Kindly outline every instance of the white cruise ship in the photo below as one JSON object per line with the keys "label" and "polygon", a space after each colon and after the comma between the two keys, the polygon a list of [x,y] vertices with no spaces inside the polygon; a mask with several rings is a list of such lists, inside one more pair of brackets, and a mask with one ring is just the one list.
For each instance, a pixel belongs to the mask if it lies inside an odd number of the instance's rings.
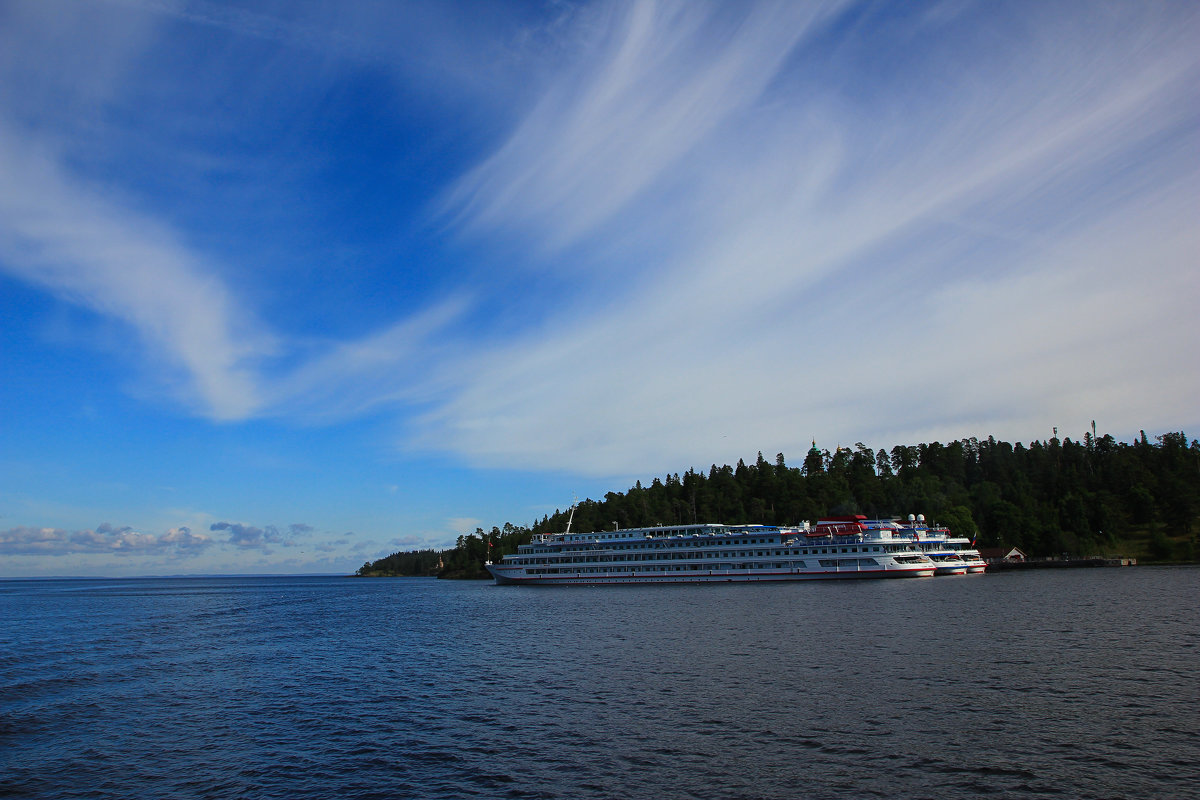
{"label": "white cruise ship", "polygon": [[820,521],[816,526],[783,527],[759,525],[699,524],[584,533],[567,533],[534,535],[532,541],[487,567],[498,584],[562,585],[566,584],[685,583],[731,581],[778,581],[932,576],[936,568],[933,562],[913,545],[910,539],[864,525],[865,517],[855,516]]}

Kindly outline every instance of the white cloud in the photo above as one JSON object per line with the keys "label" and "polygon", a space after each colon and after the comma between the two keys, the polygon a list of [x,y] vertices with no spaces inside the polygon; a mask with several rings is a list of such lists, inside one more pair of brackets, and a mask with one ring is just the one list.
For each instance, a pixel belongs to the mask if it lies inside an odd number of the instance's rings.
{"label": "white cloud", "polygon": [[[155,39],[154,15],[132,13],[120,26],[101,13],[110,49],[92,47],[78,24],[62,28],[88,58],[68,59],[63,71],[91,75],[78,91],[62,76],[36,76],[56,91],[3,94],[12,111],[0,118],[0,270],[132,328],[181,398],[212,419],[235,420],[264,415],[329,423],[387,409],[425,409],[411,424],[409,442],[490,466],[630,475],[734,459],[753,449],[802,451],[811,437],[845,441],[993,433],[1023,438],[1053,419],[1109,417],[1111,428],[1190,420],[1197,379],[1162,354],[1195,361],[1196,233],[1196,23],[1166,7],[1122,8],[1086,17],[1057,7],[989,8],[952,15],[860,14],[831,25],[847,5],[778,3],[726,6],[647,2],[599,4],[538,30],[571,46],[544,46],[545,62],[527,66],[545,92],[501,143],[439,197],[461,233],[477,242],[514,239],[529,253],[516,280],[553,272],[568,294],[529,310],[525,328],[503,334],[469,315],[523,298],[487,297],[484,279],[374,333],[309,350],[271,326],[182,231],[77,167],[74,151],[38,127],[107,103]],[[352,12],[345,28],[321,28],[322,12],[288,22],[212,6],[130,2],[129,9],[148,9],[274,43],[381,63],[387,25]],[[427,46],[421,66],[390,62],[404,82],[425,79],[472,94],[456,62],[462,43]],[[61,24],[23,4],[44,46]],[[239,544],[262,547],[283,534],[243,527]],[[431,11],[416,29],[444,32],[455,25]],[[12,34],[0,41],[33,52]]]}
{"label": "white cloud", "polygon": [[143,533],[127,526],[115,527],[106,523],[94,529],[71,531],[55,528],[14,527],[0,533],[0,552],[10,556],[57,556],[83,554],[106,554],[152,556],[169,552],[174,555],[194,555],[207,548],[214,542],[203,534],[195,533],[183,526],[171,529],[162,534]]}
{"label": "white cloud", "polygon": [[[1166,354],[1197,360],[1191,308],[1197,304],[1195,225],[1197,61],[1188,29],[1151,11],[1078,26],[1072,14],[1041,13],[992,52],[968,53],[931,41],[936,104],[916,84],[865,107],[800,76],[754,103],[771,80],[786,84],[780,57],[790,42],[738,52],[745,94],[706,91],[709,59],[676,39],[703,27],[630,23],[594,53],[583,82],[568,74],[503,147],[460,187],[468,221],[478,226],[517,225],[535,245],[552,249],[602,229],[609,259],[595,262],[619,276],[528,333],[455,366],[466,379],[452,398],[422,419],[414,438],[425,447],[456,450],[479,464],[634,475],[739,457],[751,449],[802,451],[811,437],[843,441],[936,434],[947,437],[994,433],[1020,439],[1060,421],[1106,417],[1113,429],[1194,419],[1195,371],[1164,375]],[[673,96],[705,97],[702,119],[675,125],[665,86]],[[629,54],[682,54],[678,62]],[[1121,388],[1098,378],[1116,368]]]}
{"label": "white cloud", "polygon": [[240,418],[254,411],[260,403],[255,378],[256,363],[274,350],[272,336],[257,325],[218,279],[165,227],[146,215],[124,209],[101,191],[67,175],[46,150],[25,146],[11,131],[0,129],[0,269],[100,314],[119,319],[135,329],[150,352],[184,375],[181,397],[218,419]]}
{"label": "white cloud", "polygon": [[797,42],[829,14],[830,7],[811,4],[760,4],[739,9],[740,18],[718,25],[711,8],[688,3],[647,2],[617,5],[618,13],[597,13],[611,28],[600,41],[579,43],[587,57],[551,88],[500,149],[460,181],[446,201],[471,227],[533,229],[536,244],[552,249],[567,245],[609,220],[659,181],[713,131],[751,109]]}
{"label": "white cloud", "polygon": [[222,521],[209,525],[212,532],[228,531],[229,537],[228,542],[239,549],[256,549],[269,552],[272,545],[288,547],[295,546],[295,539],[298,534],[306,532],[307,526],[301,525],[298,531],[296,525],[291,526],[287,534],[273,525],[262,527]]}
{"label": "white cloud", "polygon": [[288,373],[263,383],[263,390],[273,413],[293,418],[326,421],[358,416],[384,406],[428,400],[435,365],[446,356],[448,332],[470,307],[464,298],[436,304],[389,328],[354,341],[335,343],[324,353],[314,355]]}

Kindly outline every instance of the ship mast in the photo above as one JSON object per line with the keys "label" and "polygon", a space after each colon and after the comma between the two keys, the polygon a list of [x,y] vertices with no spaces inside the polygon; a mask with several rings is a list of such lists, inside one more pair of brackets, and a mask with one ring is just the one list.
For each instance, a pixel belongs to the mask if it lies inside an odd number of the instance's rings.
{"label": "ship mast", "polygon": [[570,533],[571,525],[573,521],[573,515],[577,505],[577,497],[575,497],[573,504],[570,509],[570,513],[564,536]]}

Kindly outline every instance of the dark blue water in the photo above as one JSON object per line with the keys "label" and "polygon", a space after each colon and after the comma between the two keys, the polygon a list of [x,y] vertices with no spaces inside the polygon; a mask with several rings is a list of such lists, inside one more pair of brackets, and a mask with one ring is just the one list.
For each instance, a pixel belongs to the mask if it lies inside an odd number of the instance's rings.
{"label": "dark blue water", "polygon": [[0,581],[0,796],[43,798],[796,798],[925,797],[1200,798],[1200,569],[1129,568],[1055,571],[872,582],[622,587],[511,587],[428,580],[305,578]]}

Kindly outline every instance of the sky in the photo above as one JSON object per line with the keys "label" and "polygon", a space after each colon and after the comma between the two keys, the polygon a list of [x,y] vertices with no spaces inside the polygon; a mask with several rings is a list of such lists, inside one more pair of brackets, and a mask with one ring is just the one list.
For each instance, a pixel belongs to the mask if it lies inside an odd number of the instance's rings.
{"label": "sky", "polygon": [[1026,442],[1099,430],[1121,438],[1200,428],[1200,7],[1190,2],[652,2],[0,0],[0,577],[343,573],[396,550],[449,546],[478,527],[530,523],[569,504],[659,476],[781,453],[798,464],[814,439],[825,450],[862,442],[873,449],[978,436]]}

